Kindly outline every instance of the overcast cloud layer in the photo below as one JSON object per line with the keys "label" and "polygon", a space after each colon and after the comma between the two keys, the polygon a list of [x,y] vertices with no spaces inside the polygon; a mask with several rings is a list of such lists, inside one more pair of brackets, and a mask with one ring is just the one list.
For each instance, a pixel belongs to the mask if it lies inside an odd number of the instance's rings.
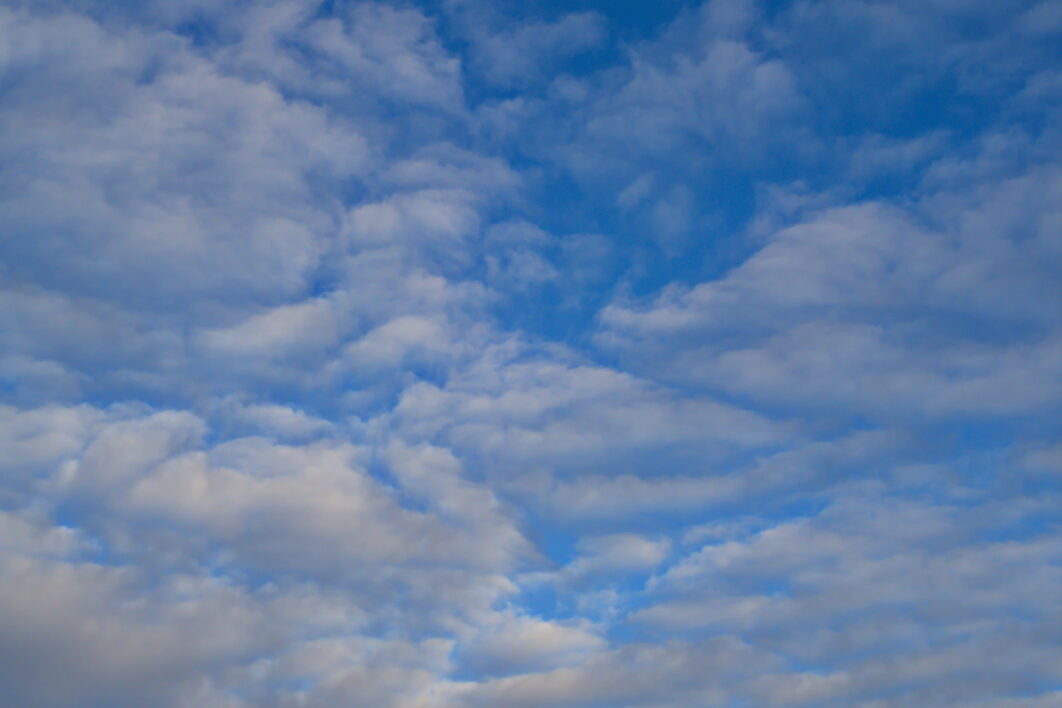
{"label": "overcast cloud layer", "polygon": [[0,20],[0,703],[19,708],[696,708],[749,706],[1055,708],[1062,700],[1062,3],[1052,0],[712,0],[708,3],[275,0],[2,0]]}

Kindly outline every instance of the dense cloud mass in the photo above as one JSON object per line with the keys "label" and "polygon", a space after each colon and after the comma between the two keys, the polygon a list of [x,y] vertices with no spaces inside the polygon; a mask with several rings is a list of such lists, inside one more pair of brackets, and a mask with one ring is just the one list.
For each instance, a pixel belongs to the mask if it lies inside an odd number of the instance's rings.
{"label": "dense cloud mass", "polygon": [[1062,704],[1062,8],[1055,0],[710,0],[706,3],[224,0],[4,0],[0,8],[0,703],[25,708],[522,708],[696,708],[749,706],[1047,708]]}

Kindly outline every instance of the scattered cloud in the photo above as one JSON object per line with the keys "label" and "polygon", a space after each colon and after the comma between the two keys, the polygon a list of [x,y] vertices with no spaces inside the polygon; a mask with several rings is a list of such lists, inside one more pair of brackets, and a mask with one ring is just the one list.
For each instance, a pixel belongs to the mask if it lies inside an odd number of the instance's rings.
{"label": "scattered cloud", "polygon": [[650,10],[627,3],[550,4],[168,0],[134,3],[13,0],[0,9],[0,232],[0,694],[26,708],[157,706],[161,708],[321,708],[810,706],[1042,708],[1060,703],[1060,476],[1062,183],[1056,3],[713,0]]}

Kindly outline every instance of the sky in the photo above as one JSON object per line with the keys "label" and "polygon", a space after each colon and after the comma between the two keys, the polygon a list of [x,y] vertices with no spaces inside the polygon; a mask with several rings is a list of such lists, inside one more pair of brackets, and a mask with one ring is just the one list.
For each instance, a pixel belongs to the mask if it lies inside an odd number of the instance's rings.
{"label": "sky", "polygon": [[0,0],[0,703],[21,708],[941,708],[1055,708],[1062,703],[1062,7],[1058,0],[529,0],[258,0]]}

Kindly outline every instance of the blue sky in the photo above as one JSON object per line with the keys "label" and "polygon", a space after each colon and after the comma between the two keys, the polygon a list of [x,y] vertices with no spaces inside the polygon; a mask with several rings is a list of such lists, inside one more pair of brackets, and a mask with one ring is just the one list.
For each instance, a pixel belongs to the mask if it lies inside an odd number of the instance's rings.
{"label": "blue sky", "polygon": [[0,4],[0,689],[5,705],[190,708],[691,708],[764,706],[1046,708],[1062,702],[1062,132],[1062,4],[1052,0],[712,0],[708,2],[421,2],[7,0]]}

